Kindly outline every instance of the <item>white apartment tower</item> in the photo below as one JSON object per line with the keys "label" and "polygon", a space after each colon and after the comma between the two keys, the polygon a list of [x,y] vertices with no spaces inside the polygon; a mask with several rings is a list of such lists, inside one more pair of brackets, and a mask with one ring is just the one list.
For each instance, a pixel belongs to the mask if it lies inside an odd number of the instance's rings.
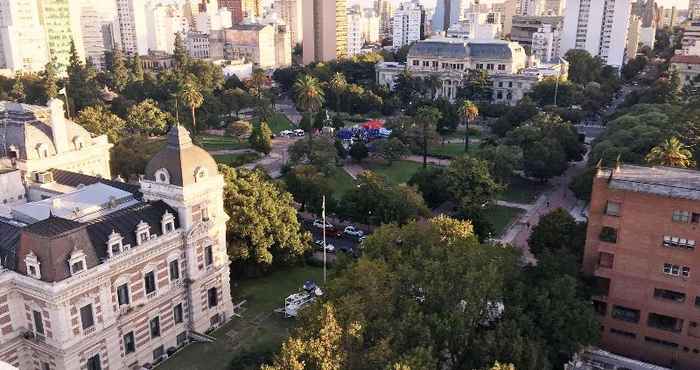
{"label": "white apartment tower", "polygon": [[105,66],[105,51],[104,38],[102,32],[102,23],[98,12],[92,4],[87,3],[82,5],[80,19],[81,27],[81,31],[83,39],[83,43],[86,58],[90,59],[95,68],[99,70],[103,70]]}
{"label": "white apartment tower", "polygon": [[290,35],[290,40],[292,49],[296,45],[301,43],[303,39],[303,28],[302,5],[302,0],[276,0],[275,7],[280,17],[287,26],[288,31]]}
{"label": "white apartment tower", "polygon": [[630,0],[567,0],[561,44],[561,54],[563,55],[570,49],[584,49],[594,56],[598,56],[607,64],[619,68],[623,65],[625,57],[625,48],[627,41],[627,34],[631,7]]}
{"label": "white apartment tower", "polygon": [[410,44],[421,39],[422,34],[424,11],[422,6],[416,1],[407,2],[401,3],[394,13],[393,20],[393,48],[400,48]]}
{"label": "white apartment tower", "polygon": [[144,55],[148,54],[148,42],[146,18],[146,9],[144,1],[140,0],[116,0],[117,8],[117,21],[119,32],[119,45],[126,53]]}
{"label": "white apartment tower", "polygon": [[371,43],[375,43],[380,41],[380,18],[377,12],[372,8],[363,9],[362,26],[362,31],[365,42]]}
{"label": "white apartment tower", "polygon": [[39,14],[36,0],[0,0],[0,69],[20,70],[34,72],[42,70],[48,61],[48,54],[46,38],[43,28],[40,23]]}
{"label": "white apartment tower", "polygon": [[559,56],[559,31],[553,29],[551,24],[542,24],[537,31],[533,34],[531,50],[532,50],[532,55],[538,58],[540,62],[550,63]]}
{"label": "white apartment tower", "polygon": [[352,8],[348,10],[347,21],[348,21],[347,30],[347,55],[350,56],[356,55],[361,53],[361,50],[364,44],[364,40],[362,26],[362,12],[357,8]]}
{"label": "white apartment tower", "polygon": [[157,4],[150,8],[146,14],[146,20],[148,39],[148,49],[156,51],[163,51],[169,53],[174,52],[174,43],[176,34],[186,35],[187,30],[185,27],[187,23],[184,18],[180,9],[172,5]]}

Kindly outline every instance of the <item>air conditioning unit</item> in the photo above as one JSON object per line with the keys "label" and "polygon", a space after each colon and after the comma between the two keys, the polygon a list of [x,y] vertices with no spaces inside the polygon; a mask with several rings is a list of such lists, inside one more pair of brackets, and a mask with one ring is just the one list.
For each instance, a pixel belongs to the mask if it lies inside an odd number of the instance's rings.
{"label": "air conditioning unit", "polygon": [[46,172],[40,172],[36,173],[36,181],[39,183],[46,184],[51,183],[54,181],[53,177],[53,173],[48,171],[44,171]]}

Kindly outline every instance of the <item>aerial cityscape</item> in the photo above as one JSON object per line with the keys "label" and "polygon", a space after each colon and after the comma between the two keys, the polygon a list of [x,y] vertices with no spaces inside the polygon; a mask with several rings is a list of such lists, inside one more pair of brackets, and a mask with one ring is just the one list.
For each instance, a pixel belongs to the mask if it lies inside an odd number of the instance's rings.
{"label": "aerial cityscape", "polygon": [[700,258],[693,257],[700,232],[700,0],[0,0],[0,370],[639,370],[700,370]]}

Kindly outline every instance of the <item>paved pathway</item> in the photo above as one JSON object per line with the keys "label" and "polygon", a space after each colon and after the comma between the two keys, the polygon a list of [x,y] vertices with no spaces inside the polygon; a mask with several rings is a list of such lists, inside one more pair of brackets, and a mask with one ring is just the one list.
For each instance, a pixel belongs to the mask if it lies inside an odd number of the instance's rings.
{"label": "paved pathway", "polygon": [[366,170],[366,169],[359,164],[353,163],[349,163],[342,167],[345,171],[347,173],[354,179],[357,179],[357,176],[361,173]]}
{"label": "paved pathway", "polygon": [[272,140],[272,150],[270,154],[261,158],[260,160],[243,165],[242,168],[252,169],[256,167],[263,167],[272,178],[277,178],[282,175],[281,170],[288,159],[287,151],[290,145],[302,138],[292,137],[293,138],[283,137],[277,137]]}
{"label": "paved pathway", "polygon": [[256,153],[256,151],[252,149],[247,148],[245,149],[228,149],[209,151],[209,154],[213,156],[218,155],[234,155],[239,154]]}
{"label": "paved pathway", "polygon": [[[440,159],[433,157],[428,156],[427,160],[428,164],[436,165],[445,167],[449,165],[450,161],[449,159]],[[411,155],[406,157],[402,160],[405,160],[414,162],[423,163],[423,156],[415,155]]]}

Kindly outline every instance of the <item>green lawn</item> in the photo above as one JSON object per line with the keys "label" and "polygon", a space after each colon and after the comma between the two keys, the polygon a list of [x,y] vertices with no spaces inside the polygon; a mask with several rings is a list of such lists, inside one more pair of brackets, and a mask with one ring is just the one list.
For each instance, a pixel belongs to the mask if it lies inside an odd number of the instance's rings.
{"label": "green lawn", "polygon": [[484,212],[484,216],[492,225],[494,227],[495,233],[494,237],[499,237],[504,232],[506,227],[518,216],[524,212],[524,210],[518,208],[514,208],[495,205],[491,205]]}
{"label": "green lawn", "polygon": [[[287,130],[295,128],[292,123],[284,114],[280,113],[275,113],[267,123],[273,133],[276,134],[284,130]],[[257,118],[255,123],[257,124]]]}
{"label": "green lawn", "polygon": [[260,155],[256,153],[245,153],[241,154],[235,154],[217,155],[213,156],[217,163],[221,163],[233,167],[238,167],[255,161],[260,158]]}
{"label": "green lawn", "polygon": [[420,163],[408,161],[395,161],[392,166],[383,165],[385,164],[370,163],[365,166],[372,171],[387,178],[388,182],[395,184],[407,183],[412,176],[422,168],[422,164]]}
{"label": "green lawn", "polygon": [[504,201],[525,204],[533,203],[541,193],[548,189],[549,185],[526,179],[519,176],[513,176],[511,179],[506,191],[499,195],[498,199]]}
{"label": "green lawn", "polygon": [[248,148],[249,146],[248,142],[246,141],[239,142],[238,140],[232,137],[227,136],[205,135],[200,135],[195,138],[198,145],[208,151],[225,150],[231,150]]}
{"label": "green lawn", "polygon": [[235,303],[246,300],[241,318],[236,318],[212,334],[218,340],[213,343],[198,343],[189,345],[170,359],[159,366],[159,370],[230,370],[232,361],[243,353],[273,353],[277,351],[281,343],[289,334],[295,323],[294,319],[285,319],[272,311],[276,308],[283,306],[284,298],[290,294],[300,289],[304,281],[311,280],[322,283],[322,269],[314,267],[297,267],[278,271],[266,277],[240,281],[237,286],[232,285],[232,295]]}
{"label": "green lawn", "polygon": [[334,195],[335,199],[340,200],[345,193],[352,189],[355,184],[355,180],[344,170],[341,168],[336,168],[333,173],[328,176],[332,186],[334,190]]}
{"label": "green lawn", "polygon": [[[430,150],[430,155],[438,155],[443,156],[456,157],[460,156],[464,154],[464,143],[448,143],[443,145],[441,144],[435,144]],[[469,154],[475,154],[478,149],[478,142],[473,142],[470,139]]]}

